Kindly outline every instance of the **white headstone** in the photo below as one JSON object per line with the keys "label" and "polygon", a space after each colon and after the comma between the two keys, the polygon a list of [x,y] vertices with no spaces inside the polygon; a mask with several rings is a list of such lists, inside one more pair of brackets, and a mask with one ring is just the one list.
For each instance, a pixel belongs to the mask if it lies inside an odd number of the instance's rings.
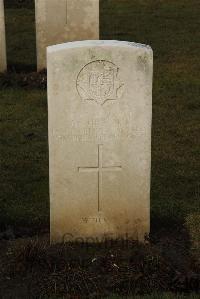
{"label": "white headstone", "polygon": [[150,182],[151,136],[152,94],[152,77],[153,57],[151,47],[130,42],[110,41],[84,41],[82,42],[74,42],[48,47],[47,54],[48,84],[49,136],[51,223],[51,241],[56,242],[71,240],[76,241],[79,237],[86,241],[99,241],[108,238],[115,238],[120,237],[143,240],[145,234],[149,234],[150,222]]}
{"label": "white headstone", "polygon": [[6,71],[7,67],[6,54],[6,47],[5,30],[5,26],[4,9],[4,4],[3,0],[0,0],[0,72],[2,72]]}
{"label": "white headstone", "polygon": [[36,24],[37,55],[37,67],[38,71],[46,67],[46,46],[54,45],[70,41],[93,39],[99,39],[99,0],[35,0]]}

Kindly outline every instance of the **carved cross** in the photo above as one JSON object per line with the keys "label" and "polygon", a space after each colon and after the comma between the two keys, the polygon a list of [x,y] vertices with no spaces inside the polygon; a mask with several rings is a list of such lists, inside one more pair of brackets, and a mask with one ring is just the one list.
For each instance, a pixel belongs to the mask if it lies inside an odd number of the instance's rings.
{"label": "carved cross", "polygon": [[100,207],[102,196],[102,180],[103,172],[117,172],[122,170],[122,167],[120,166],[103,166],[103,145],[101,144],[99,145],[98,146],[98,165],[95,167],[78,167],[78,170],[80,173],[85,172],[89,173],[90,172],[94,172],[98,174],[98,212],[101,210]]}

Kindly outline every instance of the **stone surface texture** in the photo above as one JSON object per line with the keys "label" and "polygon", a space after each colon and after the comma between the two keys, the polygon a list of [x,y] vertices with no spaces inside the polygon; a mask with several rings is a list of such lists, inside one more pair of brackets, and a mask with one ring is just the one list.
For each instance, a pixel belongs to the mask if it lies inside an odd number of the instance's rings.
{"label": "stone surface texture", "polygon": [[153,53],[149,46],[129,42],[111,41],[85,41],[81,42],[74,42],[48,47],[47,54],[48,78],[49,143],[50,179],[51,242],[74,241],[81,240],[85,241],[96,242],[106,239],[124,238],[143,240],[145,235],[149,233],[150,225],[150,177],[151,153],[152,86]]}
{"label": "stone surface texture", "polygon": [[38,71],[46,67],[46,46],[54,45],[70,41],[76,41],[88,39],[99,39],[99,0],[35,0],[36,29],[37,53],[37,67]]}
{"label": "stone surface texture", "polygon": [[7,67],[6,52],[6,47],[5,30],[5,26],[4,9],[4,4],[3,0],[0,0],[0,72],[2,72],[6,71]]}

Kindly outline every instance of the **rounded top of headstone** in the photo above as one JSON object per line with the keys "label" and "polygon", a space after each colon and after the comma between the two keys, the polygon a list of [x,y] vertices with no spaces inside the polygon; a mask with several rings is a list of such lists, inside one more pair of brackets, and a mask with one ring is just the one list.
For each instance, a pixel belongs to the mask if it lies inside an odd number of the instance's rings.
{"label": "rounded top of headstone", "polygon": [[82,41],[77,41],[64,43],[51,46],[47,47],[47,52],[49,53],[56,52],[60,50],[65,50],[74,48],[89,47],[101,46],[116,47],[131,47],[149,50],[153,51],[149,45],[138,43],[126,41],[110,40],[86,40]]}

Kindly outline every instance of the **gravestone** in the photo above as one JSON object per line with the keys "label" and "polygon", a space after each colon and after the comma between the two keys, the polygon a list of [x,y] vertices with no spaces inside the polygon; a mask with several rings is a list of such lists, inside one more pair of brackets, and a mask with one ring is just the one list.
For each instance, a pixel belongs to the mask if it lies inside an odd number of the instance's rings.
{"label": "gravestone", "polygon": [[46,68],[46,46],[54,45],[70,41],[93,39],[99,39],[99,0],[35,0],[36,29],[37,57],[37,67],[38,71]]}
{"label": "gravestone", "polygon": [[150,223],[150,176],[151,142],[152,90],[152,49],[148,46],[129,42],[111,41],[81,41],[47,47],[48,88],[49,134],[50,176],[51,238],[52,242],[71,241],[81,240],[94,242],[112,238],[126,238],[144,240],[144,236],[149,233]]}
{"label": "gravestone", "polygon": [[6,48],[5,31],[5,26],[4,9],[4,4],[3,0],[0,0],[0,72],[2,72],[6,71],[7,67],[6,54]]}

